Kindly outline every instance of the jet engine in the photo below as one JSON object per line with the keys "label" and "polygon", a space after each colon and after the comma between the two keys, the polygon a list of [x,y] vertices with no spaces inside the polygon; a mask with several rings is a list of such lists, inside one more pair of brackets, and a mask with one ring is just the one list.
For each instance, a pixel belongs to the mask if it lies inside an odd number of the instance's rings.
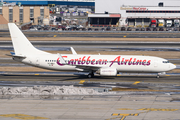
{"label": "jet engine", "polygon": [[117,76],[117,72],[116,68],[100,68],[96,73],[101,75],[102,76]]}

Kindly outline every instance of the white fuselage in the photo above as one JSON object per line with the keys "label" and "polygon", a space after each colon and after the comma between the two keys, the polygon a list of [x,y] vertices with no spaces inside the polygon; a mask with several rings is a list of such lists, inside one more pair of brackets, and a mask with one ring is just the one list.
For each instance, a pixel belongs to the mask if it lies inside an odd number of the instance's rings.
{"label": "white fuselage", "polygon": [[[99,68],[114,68],[119,72],[155,72],[153,73],[161,72],[165,72],[171,70],[175,68],[175,64],[170,63],[165,59],[157,57],[145,56],[125,55],[83,55],[77,54],[79,55],[67,54],[62,54],[62,56],[67,64],[65,65],[61,64],[61,60],[60,62],[59,57],[57,54],[43,54],[41,55],[36,55],[38,56],[32,55],[26,56],[26,58],[14,58],[14,60],[27,64],[38,67],[52,70],[63,71],[86,71],[86,67],[82,69],[76,66],[81,66],[90,67],[96,71],[98,67]],[[89,71],[88,68],[87,71]]]}

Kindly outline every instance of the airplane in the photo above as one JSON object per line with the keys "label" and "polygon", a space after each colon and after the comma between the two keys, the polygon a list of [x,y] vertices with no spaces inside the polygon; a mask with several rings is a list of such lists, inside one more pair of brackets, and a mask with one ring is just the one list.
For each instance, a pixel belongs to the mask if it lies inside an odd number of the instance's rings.
{"label": "airplane", "polygon": [[14,49],[14,52],[11,52],[11,57],[12,55],[13,60],[24,63],[25,64],[37,67],[51,70],[62,71],[69,71],[86,72],[90,73],[86,76],[89,78],[93,78],[95,73],[100,75],[101,76],[116,76],[120,72],[132,72],[139,73],[143,72],[148,73],[157,73],[157,78],[159,78],[161,74],[166,74],[165,72],[175,69],[176,67],[175,65],[171,63],[167,60],[159,57],[149,56],[126,55],[93,55],[81,54],[77,54],[75,50],[71,47],[72,54],[53,54],[43,51],[40,50],[34,47],[31,43],[21,31],[14,23],[8,23],[8,25]]}

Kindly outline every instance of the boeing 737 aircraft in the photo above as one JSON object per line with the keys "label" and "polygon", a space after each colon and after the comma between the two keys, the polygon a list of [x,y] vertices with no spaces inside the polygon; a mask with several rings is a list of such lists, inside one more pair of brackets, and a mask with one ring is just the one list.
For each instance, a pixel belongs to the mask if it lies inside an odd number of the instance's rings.
{"label": "boeing 737 aircraft", "polygon": [[64,71],[72,71],[89,72],[88,77],[90,78],[94,76],[94,73],[100,74],[102,76],[117,76],[118,71],[119,72],[133,72],[138,73],[142,72],[153,73],[157,73],[157,76],[159,79],[159,75],[158,73],[164,73],[168,71],[172,70],[176,68],[176,66],[165,59],[157,57],[149,56],[126,55],[89,55],[77,54],[75,50],[71,47],[72,54],[53,54],[36,49],[14,23],[8,23],[9,28],[12,41],[14,49],[14,52],[11,52],[11,57],[12,55],[13,60],[21,62],[25,64],[26,64],[37,67],[51,70]]}

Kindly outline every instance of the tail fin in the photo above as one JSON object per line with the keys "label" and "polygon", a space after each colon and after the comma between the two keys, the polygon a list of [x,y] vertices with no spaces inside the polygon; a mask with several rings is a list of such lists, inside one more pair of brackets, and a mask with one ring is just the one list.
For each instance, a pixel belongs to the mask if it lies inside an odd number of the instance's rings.
{"label": "tail fin", "polygon": [[13,23],[8,23],[8,25],[10,32],[11,37],[14,49],[16,55],[20,55],[35,54],[42,54],[47,52],[44,52],[35,48],[29,41],[17,26]]}

